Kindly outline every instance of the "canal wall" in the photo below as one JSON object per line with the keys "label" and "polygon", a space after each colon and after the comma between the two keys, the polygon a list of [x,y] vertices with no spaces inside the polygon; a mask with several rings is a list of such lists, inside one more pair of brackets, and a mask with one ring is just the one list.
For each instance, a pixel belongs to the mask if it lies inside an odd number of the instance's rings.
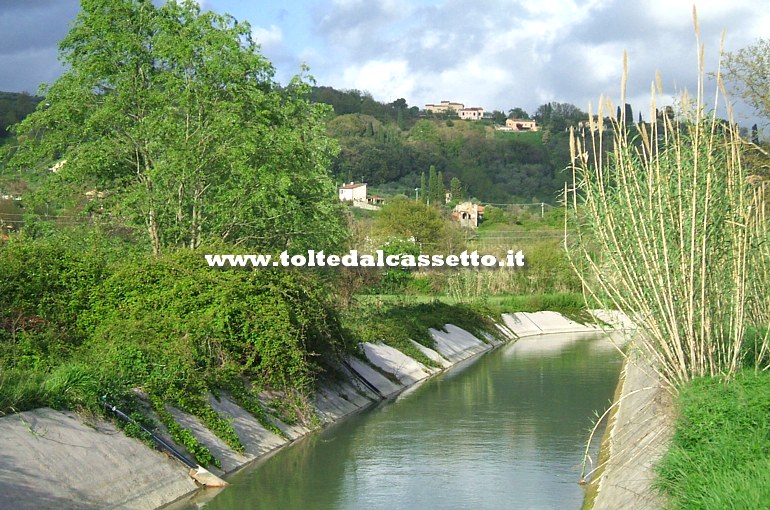
{"label": "canal wall", "polygon": [[[215,490],[197,491],[197,486],[184,465],[134,439],[127,437],[111,423],[96,417],[85,417],[50,409],[38,409],[0,418],[0,436],[5,440],[0,460],[0,508],[62,508],[87,509],[104,508],[155,509],[193,494],[197,499],[214,497]],[[322,425],[331,423],[385,398],[393,397],[407,388],[462,361],[492,349],[501,343],[494,334],[485,334],[482,340],[455,325],[447,324],[443,330],[430,329],[435,347],[429,348],[414,342],[414,346],[436,365],[430,367],[383,343],[361,343],[361,357],[348,357],[340,367],[341,377],[321,383],[313,403]],[[232,420],[233,428],[246,448],[242,453],[234,451],[193,416],[173,408],[168,409],[180,425],[188,429],[221,460],[222,469],[209,468],[214,475],[222,476],[307,434],[311,429],[301,425],[291,425],[273,420],[281,435],[274,433],[225,395],[218,398],[210,397],[211,406],[223,416]],[[505,341],[534,335],[599,331],[598,327],[576,323],[554,312],[505,314],[497,327]],[[169,436],[161,431],[163,439],[173,444]],[[266,404],[272,395],[264,394]],[[183,447],[174,445],[181,452]]]}
{"label": "canal wall", "polygon": [[622,508],[632,508],[636,510],[657,510],[665,507],[665,500],[653,488],[655,466],[666,450],[674,428],[674,414],[672,398],[658,374],[652,369],[648,358],[631,348],[625,360],[616,394],[617,398],[602,443],[603,454],[599,461],[603,463],[590,483],[589,493],[593,493],[583,508],[598,510],[614,510]]}

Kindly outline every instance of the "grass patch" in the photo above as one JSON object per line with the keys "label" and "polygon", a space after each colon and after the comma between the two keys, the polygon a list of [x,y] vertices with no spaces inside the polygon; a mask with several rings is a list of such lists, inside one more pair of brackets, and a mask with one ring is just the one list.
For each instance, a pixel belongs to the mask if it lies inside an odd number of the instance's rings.
{"label": "grass patch", "polygon": [[678,404],[680,413],[671,446],[659,465],[656,486],[668,496],[671,509],[769,508],[770,504],[770,373],[745,370],[729,381],[717,377],[696,379],[681,388]]}
{"label": "grass patch", "polygon": [[429,332],[430,328],[443,330],[445,325],[450,323],[464,329],[483,341],[485,332],[497,335],[497,329],[491,316],[493,311],[481,301],[471,304],[453,304],[437,299],[427,301],[425,296],[410,296],[404,299],[393,296],[368,296],[354,307],[346,311],[342,317],[343,326],[349,336],[361,342],[382,342],[401,351],[405,354],[428,366],[436,366],[435,362],[429,359],[412,344],[410,340],[435,349],[435,344]]}
{"label": "grass patch", "polygon": [[596,321],[588,312],[582,295],[575,293],[549,293],[545,294],[502,296],[490,301],[493,307],[500,313],[551,311],[558,312],[572,320],[583,323]]}

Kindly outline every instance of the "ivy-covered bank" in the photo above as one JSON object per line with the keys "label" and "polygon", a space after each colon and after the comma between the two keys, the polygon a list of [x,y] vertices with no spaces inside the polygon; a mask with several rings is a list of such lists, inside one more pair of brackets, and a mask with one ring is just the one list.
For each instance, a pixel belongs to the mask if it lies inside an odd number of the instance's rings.
{"label": "ivy-covered bank", "polygon": [[[231,423],[212,407],[208,396],[226,394],[270,429],[276,431],[271,415],[285,423],[313,426],[316,419],[309,403],[321,377],[334,378],[341,358],[360,353],[356,346],[363,341],[384,341],[429,366],[436,366],[409,339],[432,347],[428,327],[440,328],[449,321],[482,337],[481,331],[497,331],[487,313],[481,308],[438,303],[365,305],[340,312],[333,301],[332,276],[310,271],[230,269],[209,268],[201,254],[182,249],[156,258],[90,232],[61,231],[39,239],[22,236],[11,238],[0,250],[0,415],[42,407],[100,415],[104,397],[152,430],[160,420],[176,442],[185,446],[203,466],[220,466],[220,461],[168,412],[167,405],[193,415],[237,453],[244,448]],[[140,434],[138,429],[130,425],[126,432]]]}

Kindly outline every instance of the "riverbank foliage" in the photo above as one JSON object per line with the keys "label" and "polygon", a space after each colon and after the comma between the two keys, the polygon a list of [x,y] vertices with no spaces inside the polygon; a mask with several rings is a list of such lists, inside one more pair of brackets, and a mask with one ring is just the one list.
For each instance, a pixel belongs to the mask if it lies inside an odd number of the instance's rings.
{"label": "riverbank foliage", "polygon": [[426,302],[418,302],[402,297],[386,300],[373,295],[371,299],[362,300],[360,304],[344,311],[342,315],[344,325],[350,337],[355,338],[357,342],[382,342],[429,366],[435,366],[434,362],[425,356],[411,341],[413,341],[430,348],[436,348],[430,333],[429,329],[442,330],[447,323],[463,328],[483,340],[486,334],[499,335],[493,319],[494,313],[491,308],[482,302],[457,304],[450,304],[434,298]]}
{"label": "riverbank foliage", "polygon": [[770,504],[770,443],[767,438],[770,427],[770,373],[744,370],[728,381],[723,378],[697,378],[681,389],[678,402],[678,418],[671,446],[657,467],[659,477],[656,484],[667,495],[670,508],[678,510],[719,510],[727,508],[767,508]]}
{"label": "riverbank foliage", "polygon": [[256,406],[252,396],[267,388],[278,391],[299,406],[310,395],[317,377],[347,346],[326,285],[318,275],[296,271],[217,270],[209,268],[204,259],[189,249],[158,257],[123,246],[103,237],[79,232],[60,232],[41,239],[14,237],[0,249],[0,414],[43,406],[99,412],[102,396],[129,409],[138,409],[136,389],[147,395],[162,416],[162,405],[173,405],[196,416],[237,451],[243,448],[231,427],[208,403],[209,395],[228,391],[238,400],[249,399],[247,409]]}

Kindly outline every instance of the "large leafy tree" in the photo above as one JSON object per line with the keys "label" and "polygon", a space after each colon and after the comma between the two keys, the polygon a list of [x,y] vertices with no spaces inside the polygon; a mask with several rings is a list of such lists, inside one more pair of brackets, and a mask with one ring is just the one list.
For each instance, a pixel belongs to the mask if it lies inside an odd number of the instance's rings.
{"label": "large leafy tree", "polygon": [[764,119],[770,120],[770,39],[758,39],[755,43],[735,52],[727,53],[724,57],[724,77],[733,87],[734,91]]}
{"label": "large leafy tree", "polygon": [[308,102],[309,87],[300,76],[283,88],[274,81],[274,70],[251,37],[250,26],[225,15],[201,11],[196,2],[170,0],[159,7],[148,0],[81,0],[81,13],[60,45],[61,57],[68,70],[45,91],[45,102],[16,129],[21,141],[10,164],[25,169],[67,160],[52,180],[58,188],[81,192],[96,189],[108,192],[104,205],[121,222],[142,226],[155,254],[169,247],[196,247],[213,240],[268,249],[330,247],[343,237],[344,229],[328,168],[336,149],[323,130],[322,119],[326,107]]}

